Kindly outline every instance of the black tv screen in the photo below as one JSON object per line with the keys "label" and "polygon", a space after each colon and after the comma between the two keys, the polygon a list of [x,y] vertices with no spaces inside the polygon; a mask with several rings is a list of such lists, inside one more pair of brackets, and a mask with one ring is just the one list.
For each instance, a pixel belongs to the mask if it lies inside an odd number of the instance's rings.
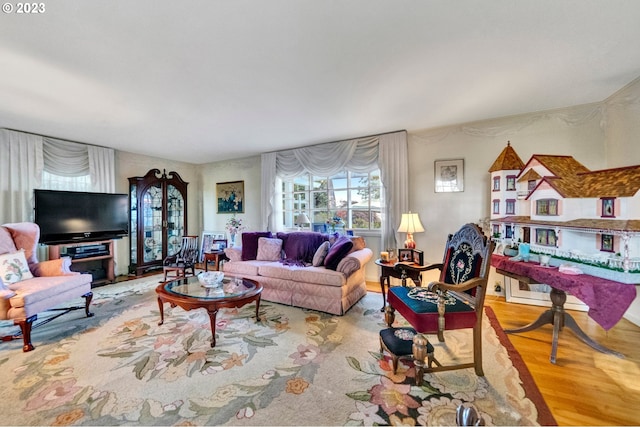
{"label": "black tv screen", "polygon": [[35,222],[40,228],[40,243],[50,244],[83,241],[91,241],[120,238],[128,235],[129,214],[128,209],[128,194],[122,194],[48,190],[34,190],[35,208]]}

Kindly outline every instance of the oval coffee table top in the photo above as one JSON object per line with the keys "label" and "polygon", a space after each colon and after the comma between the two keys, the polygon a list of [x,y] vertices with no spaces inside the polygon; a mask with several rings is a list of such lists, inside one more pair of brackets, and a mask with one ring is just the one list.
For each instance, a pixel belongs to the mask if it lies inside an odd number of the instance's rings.
{"label": "oval coffee table top", "polygon": [[186,279],[186,284],[183,278],[167,282],[158,287],[167,294],[203,300],[223,300],[241,298],[260,292],[262,287],[255,280],[232,276],[225,276],[220,287],[206,287],[199,282],[197,278],[192,276]]}

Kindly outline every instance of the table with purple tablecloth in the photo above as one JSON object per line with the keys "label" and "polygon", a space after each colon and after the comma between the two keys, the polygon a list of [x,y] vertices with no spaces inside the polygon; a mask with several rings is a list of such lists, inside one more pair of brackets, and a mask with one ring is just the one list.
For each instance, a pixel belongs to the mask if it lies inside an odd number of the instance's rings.
{"label": "table with purple tablecloth", "polygon": [[519,261],[514,261],[507,257],[498,255],[492,255],[491,264],[501,274],[517,276],[530,279],[535,283],[548,284],[552,289],[552,300],[555,308],[542,314],[538,320],[527,326],[510,331],[513,332],[522,332],[534,329],[546,323],[554,324],[554,337],[551,361],[555,364],[555,351],[557,344],[557,334],[565,323],[586,343],[600,351],[620,355],[601,346],[586,336],[568,313],[564,313],[563,306],[567,293],[579,299],[589,307],[588,315],[606,330],[610,329],[621,319],[628,308],[636,297],[636,286],[613,281],[585,274],[571,274],[561,273],[558,268],[551,268],[542,266],[536,263]]}

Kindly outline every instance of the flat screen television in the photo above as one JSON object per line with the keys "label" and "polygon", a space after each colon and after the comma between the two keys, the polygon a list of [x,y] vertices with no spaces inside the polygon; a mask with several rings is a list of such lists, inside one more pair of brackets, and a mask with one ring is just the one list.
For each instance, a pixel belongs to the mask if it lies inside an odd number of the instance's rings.
{"label": "flat screen television", "polygon": [[53,244],[111,239],[117,239],[128,235],[129,223],[128,194],[101,193],[47,190],[34,190],[35,208],[35,222],[40,228],[40,243]]}

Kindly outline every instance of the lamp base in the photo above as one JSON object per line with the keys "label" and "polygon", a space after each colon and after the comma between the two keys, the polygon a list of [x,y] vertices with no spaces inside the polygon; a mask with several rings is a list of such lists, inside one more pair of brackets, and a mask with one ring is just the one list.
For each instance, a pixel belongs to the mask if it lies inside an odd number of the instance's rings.
{"label": "lamp base", "polygon": [[414,240],[413,241],[412,233],[407,233],[407,238],[404,243],[404,247],[410,249],[414,249],[416,248],[416,244]]}

